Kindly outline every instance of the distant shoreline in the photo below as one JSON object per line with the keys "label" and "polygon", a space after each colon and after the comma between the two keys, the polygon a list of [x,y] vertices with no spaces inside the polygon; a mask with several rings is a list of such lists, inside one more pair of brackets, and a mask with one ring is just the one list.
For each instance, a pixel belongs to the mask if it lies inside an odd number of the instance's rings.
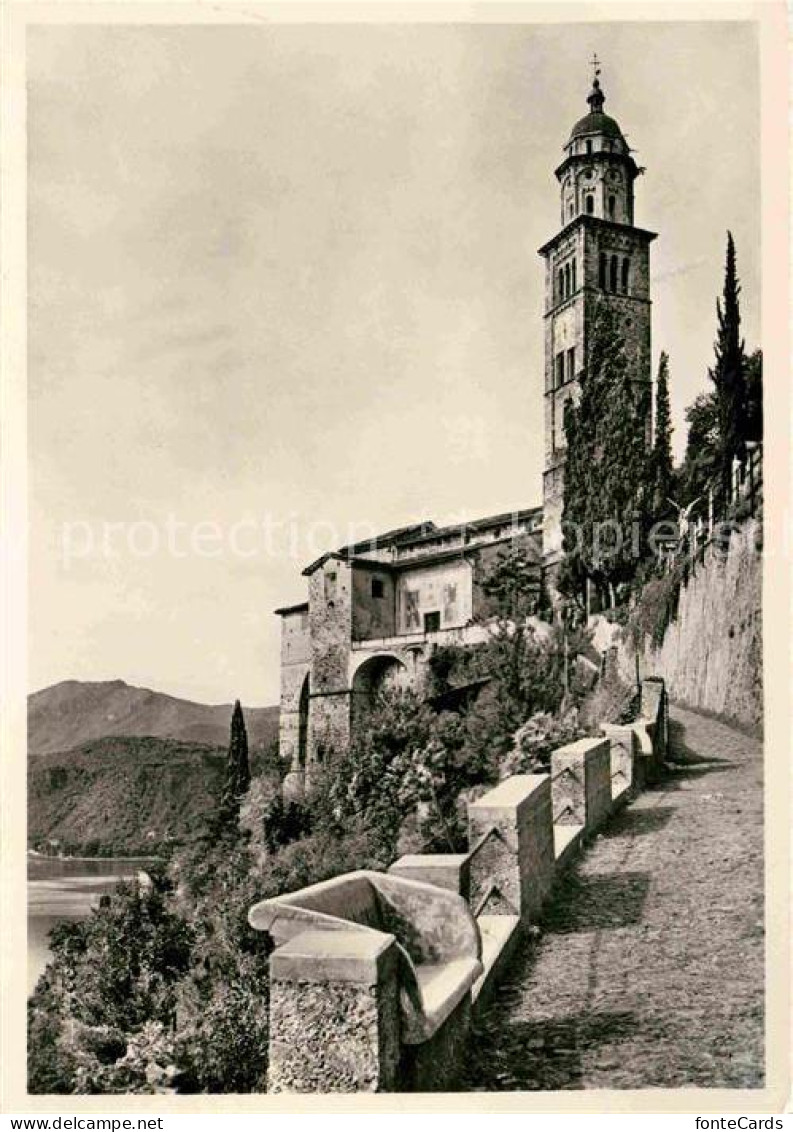
{"label": "distant shoreline", "polygon": [[113,854],[109,855],[79,856],[45,854],[32,849],[27,849],[27,856],[38,860],[49,861],[92,862],[119,862],[123,863],[158,862],[162,861],[166,858],[152,855],[123,855]]}

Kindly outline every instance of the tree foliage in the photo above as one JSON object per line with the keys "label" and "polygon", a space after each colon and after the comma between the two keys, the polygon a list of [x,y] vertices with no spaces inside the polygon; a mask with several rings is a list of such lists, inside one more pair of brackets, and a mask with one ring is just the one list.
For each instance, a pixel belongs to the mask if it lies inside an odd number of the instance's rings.
{"label": "tree foliage", "polygon": [[654,435],[651,465],[652,487],[652,505],[653,517],[657,520],[665,517],[671,512],[669,498],[673,491],[674,475],[671,444],[672,431],[669,387],[668,356],[666,352],[662,352],[660,356],[655,392]]}
{"label": "tree foliage", "polygon": [[683,503],[690,503],[699,498],[704,498],[717,475],[719,464],[720,439],[718,409],[714,391],[707,391],[699,394],[693,403],[687,408],[685,416],[688,427],[687,442],[681,480]]}
{"label": "tree foliage", "polygon": [[235,827],[239,814],[241,802],[250,785],[251,779],[248,752],[247,732],[240,701],[236,700],[234,705],[231,722],[230,739],[225,778],[220,805],[220,820],[223,825]]}
{"label": "tree foliage", "polygon": [[637,544],[641,547],[650,519],[648,440],[647,436],[648,402],[645,388],[633,382],[615,315],[607,304],[600,303],[595,313],[585,366],[581,376],[579,404],[569,403],[565,416],[566,451],[563,512],[565,557],[559,581],[561,591],[580,602],[587,579],[607,593],[612,605],[615,586],[631,581],[638,567]]}
{"label": "tree foliage", "polygon": [[747,442],[759,443],[763,438],[763,358],[761,349],[756,349],[746,360],[745,371],[746,411],[745,424],[745,438]]}
{"label": "tree foliage", "polygon": [[717,332],[714,363],[707,373],[712,383],[710,389],[699,395],[686,411],[688,430],[685,458],[680,479],[681,504],[689,504],[712,493],[716,516],[725,516],[732,489],[733,461],[745,462],[748,444],[762,441],[763,431],[762,350],[756,350],[747,357],[740,331],[740,287],[737,275],[736,254],[732,235],[728,232],[723,293],[717,304]]}
{"label": "tree foliage", "polygon": [[188,969],[193,941],[191,928],[171,905],[168,879],[156,876],[149,884],[123,883],[112,896],[103,897],[100,907],[87,920],[59,925],[52,933],[53,960],[41,978],[29,1005],[29,1087],[31,1092],[156,1092],[166,1088],[176,1074],[170,1036],[175,1018],[178,983]]}
{"label": "tree foliage", "polygon": [[744,461],[746,453],[747,415],[744,344],[740,334],[740,310],[739,305],[740,287],[737,276],[735,247],[732,234],[728,232],[723,296],[717,302],[717,333],[714,365],[708,373],[713,383],[718,430],[717,464],[716,468],[719,502],[723,509],[730,497],[733,460]]}

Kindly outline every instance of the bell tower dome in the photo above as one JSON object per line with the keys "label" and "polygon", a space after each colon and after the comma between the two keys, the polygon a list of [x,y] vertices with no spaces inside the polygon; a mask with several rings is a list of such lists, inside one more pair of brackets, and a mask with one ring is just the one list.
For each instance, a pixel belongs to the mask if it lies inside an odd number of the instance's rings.
{"label": "bell tower dome", "polygon": [[[575,123],[563,148],[563,159],[554,172],[560,186],[560,230],[539,250],[545,261],[545,469],[543,477],[543,548],[546,565],[552,568],[561,558],[565,444],[563,421],[566,403],[577,402],[580,395],[580,375],[587,362],[591,329],[598,303],[610,305],[623,335],[633,383],[648,394],[651,387],[649,249],[656,234],[634,226],[634,183],[642,172],[617,121],[603,112],[605,98],[596,69],[588,100],[589,112]],[[650,438],[649,395],[647,399],[647,442]]]}
{"label": "bell tower dome", "polygon": [[576,122],[564,147],[564,160],[555,172],[561,187],[561,224],[565,225],[581,213],[625,224],[633,224],[634,198],[633,184],[640,171],[631,156],[629,147],[616,120],[603,112],[605,97],[596,76],[587,100],[591,111]]}

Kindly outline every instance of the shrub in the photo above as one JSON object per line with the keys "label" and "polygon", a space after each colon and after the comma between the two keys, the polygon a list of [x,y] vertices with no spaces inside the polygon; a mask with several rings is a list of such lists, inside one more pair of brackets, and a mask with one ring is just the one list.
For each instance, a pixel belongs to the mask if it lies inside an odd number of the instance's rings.
{"label": "shrub", "polygon": [[548,773],[550,767],[551,755],[554,750],[582,736],[584,732],[580,724],[577,710],[573,709],[563,717],[554,716],[546,712],[535,713],[518,729],[513,738],[513,748],[501,761],[499,767],[499,777],[503,779],[518,774]]}
{"label": "shrub", "polygon": [[637,689],[624,683],[616,673],[612,672],[606,678],[601,680],[592,692],[583,702],[580,714],[580,721],[583,728],[590,733],[597,732],[601,723],[631,723],[637,718],[639,707],[639,693]]}
{"label": "shrub", "polygon": [[160,1085],[171,1056],[162,1036],[174,1018],[177,984],[188,968],[193,935],[187,922],[170,906],[168,884],[160,877],[151,885],[124,884],[84,921],[60,926],[51,933],[53,959],[39,982],[29,1005],[29,1090],[34,1093],[73,1092],[152,1091],[154,1080]]}
{"label": "shrub", "polygon": [[654,648],[660,647],[667,629],[677,615],[680,590],[685,580],[682,566],[660,577],[650,578],[641,590],[633,611],[628,620],[625,632],[626,636],[636,651],[642,651],[645,640],[649,636]]}
{"label": "shrub", "polygon": [[382,694],[345,755],[336,763],[329,794],[333,819],[339,828],[356,817],[373,838],[377,858],[389,861],[395,854],[400,831],[405,821],[419,810],[425,815],[421,822],[428,848],[441,845],[447,850],[459,844],[460,836],[455,805],[457,794],[472,778],[464,752],[465,736],[461,719],[448,713],[436,714],[412,692],[393,691]]}

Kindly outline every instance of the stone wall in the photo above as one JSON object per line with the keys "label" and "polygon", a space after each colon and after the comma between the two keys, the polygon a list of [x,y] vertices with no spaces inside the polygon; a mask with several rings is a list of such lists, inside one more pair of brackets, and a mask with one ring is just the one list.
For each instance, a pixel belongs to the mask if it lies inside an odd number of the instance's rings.
{"label": "stone wall", "polygon": [[378,570],[368,564],[364,566],[359,563],[352,567],[352,639],[357,640],[391,637],[395,632],[395,608],[396,604],[394,580],[390,570]]}
{"label": "stone wall", "polygon": [[310,691],[311,695],[307,762],[321,761],[333,750],[341,750],[349,741],[350,717],[350,696],[348,674],[352,619],[352,573],[350,564],[332,557],[314,571],[309,580],[309,614],[311,645]]}
{"label": "stone wall", "polygon": [[279,720],[279,756],[292,767],[297,770],[301,725],[301,698],[309,671],[309,662],[283,665],[281,671],[281,686]]}
{"label": "stone wall", "polygon": [[[756,550],[754,526],[750,524],[732,536],[726,556],[709,547],[680,594],[677,617],[667,630],[660,648],[653,648],[648,639],[639,658],[640,674],[644,676],[658,675],[664,678],[669,697],[682,705],[711,712],[751,727],[761,727],[763,716],[762,669],[762,555]],[[629,646],[621,642],[619,648],[620,667],[626,679],[635,680],[635,658]]]}
{"label": "stone wall", "polygon": [[309,620],[308,609],[299,607],[282,615],[281,624],[281,671],[279,729],[279,751],[281,758],[291,766],[297,769],[301,724],[300,719],[301,697],[310,668],[311,648],[308,624]]}

